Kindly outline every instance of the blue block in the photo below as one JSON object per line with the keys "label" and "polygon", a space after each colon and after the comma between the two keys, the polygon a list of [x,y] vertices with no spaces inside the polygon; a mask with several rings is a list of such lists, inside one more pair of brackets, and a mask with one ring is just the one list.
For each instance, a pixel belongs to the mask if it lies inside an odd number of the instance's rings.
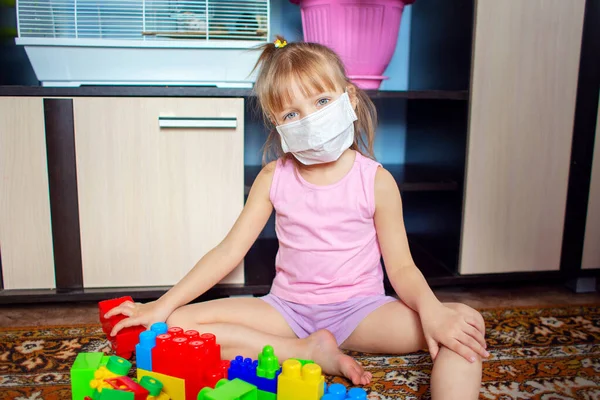
{"label": "blue block", "polygon": [[136,360],[136,364],[137,368],[143,369],[147,371],[152,371],[152,350],[156,345],[156,341],[157,333],[151,330],[147,330],[140,333],[139,338],[139,343],[135,346]]}
{"label": "blue block", "polygon": [[231,361],[228,373],[228,379],[232,380],[237,378],[253,385],[264,392],[277,393],[277,379],[281,372],[281,368],[276,372],[274,380],[257,376],[258,360],[253,360],[249,358],[244,359],[242,356],[238,356],[233,360]]}
{"label": "blue block", "polygon": [[151,331],[156,332],[156,335],[164,334],[167,333],[168,329],[168,327],[166,323],[162,322],[153,323],[150,329]]}
{"label": "blue block", "polygon": [[361,388],[353,388],[347,391],[345,386],[338,383],[329,385],[326,389],[324,396],[320,400],[367,400],[367,395],[365,390]]}

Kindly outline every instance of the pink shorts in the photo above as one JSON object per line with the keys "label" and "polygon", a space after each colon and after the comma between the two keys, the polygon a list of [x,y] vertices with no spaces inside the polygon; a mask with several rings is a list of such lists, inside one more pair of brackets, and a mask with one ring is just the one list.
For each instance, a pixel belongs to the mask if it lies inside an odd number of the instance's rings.
{"label": "pink shorts", "polygon": [[296,335],[300,338],[306,337],[319,329],[328,329],[336,338],[338,345],[342,344],[352,333],[366,316],[384,304],[399,300],[390,296],[380,295],[365,297],[352,298],[346,301],[337,303],[308,305],[289,302],[271,294],[266,295],[260,298],[276,309],[284,318]]}

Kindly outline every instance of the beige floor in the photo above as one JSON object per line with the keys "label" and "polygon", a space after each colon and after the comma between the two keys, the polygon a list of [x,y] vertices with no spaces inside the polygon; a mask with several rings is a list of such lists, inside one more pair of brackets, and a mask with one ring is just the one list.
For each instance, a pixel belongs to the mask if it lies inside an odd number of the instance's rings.
{"label": "beige floor", "polygon": [[[600,293],[576,294],[561,285],[525,286],[516,287],[512,285],[502,287],[464,288],[449,288],[439,289],[434,292],[440,300],[446,302],[460,302],[465,303],[477,309],[503,307],[591,304],[600,304]],[[0,327],[11,327],[78,324],[83,323],[98,323],[97,303],[80,303],[78,304],[60,304],[0,306]]]}

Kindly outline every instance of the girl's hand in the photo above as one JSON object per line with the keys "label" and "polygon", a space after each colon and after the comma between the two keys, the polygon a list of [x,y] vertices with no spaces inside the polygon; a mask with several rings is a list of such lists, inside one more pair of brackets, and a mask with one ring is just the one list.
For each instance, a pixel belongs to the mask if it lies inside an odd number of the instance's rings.
{"label": "girl's hand", "polygon": [[143,304],[141,303],[134,303],[130,301],[126,301],[106,313],[104,318],[109,318],[113,316],[121,314],[129,317],[118,322],[113,328],[109,336],[115,336],[121,329],[133,326],[142,325],[147,328],[157,322],[165,322],[171,313],[172,311],[163,306],[159,302],[155,301]]}
{"label": "girl's hand", "polygon": [[436,305],[423,310],[420,316],[422,326],[431,357],[434,361],[439,351],[440,344],[452,350],[466,359],[470,362],[475,362],[477,353],[484,358],[489,357],[489,353],[485,350],[487,346],[484,339],[485,329],[481,315],[476,311],[467,307],[464,311],[460,312],[441,304]]}

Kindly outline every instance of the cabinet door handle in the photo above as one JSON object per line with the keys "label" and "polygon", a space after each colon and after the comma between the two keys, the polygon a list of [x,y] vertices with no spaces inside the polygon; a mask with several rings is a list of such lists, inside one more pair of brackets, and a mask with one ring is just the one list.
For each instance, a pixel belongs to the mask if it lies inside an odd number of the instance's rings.
{"label": "cabinet door handle", "polygon": [[233,129],[237,128],[237,117],[216,117],[212,118],[194,117],[175,117],[159,116],[158,120],[160,128],[206,128]]}

